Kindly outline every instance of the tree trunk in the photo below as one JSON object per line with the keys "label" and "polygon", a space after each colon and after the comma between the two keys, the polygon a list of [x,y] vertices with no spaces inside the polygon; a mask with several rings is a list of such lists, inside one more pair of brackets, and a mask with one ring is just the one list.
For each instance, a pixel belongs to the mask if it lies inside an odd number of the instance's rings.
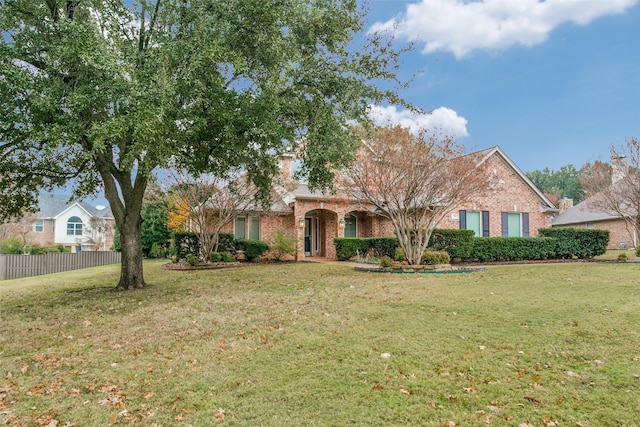
{"label": "tree trunk", "polygon": [[128,290],[143,288],[146,286],[143,275],[143,259],[141,237],[141,228],[137,221],[124,221],[123,225],[120,229],[122,249],[121,268],[120,280],[115,289]]}

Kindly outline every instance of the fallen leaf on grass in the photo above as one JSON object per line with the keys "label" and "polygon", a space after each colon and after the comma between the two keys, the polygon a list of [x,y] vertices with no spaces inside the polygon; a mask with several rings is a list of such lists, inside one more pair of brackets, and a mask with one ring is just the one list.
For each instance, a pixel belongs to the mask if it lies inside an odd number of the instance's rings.
{"label": "fallen leaf on grass", "polygon": [[217,411],[216,409],[215,415],[214,415],[217,422],[221,422],[224,421],[225,417],[225,413],[224,409],[220,408]]}
{"label": "fallen leaf on grass", "polygon": [[402,389],[399,389],[400,392],[407,395],[411,395],[412,394],[411,391],[401,388]]}
{"label": "fallen leaf on grass", "polygon": [[532,403],[540,405],[541,403],[542,402],[538,400],[533,397],[527,396],[525,396],[524,399]]}

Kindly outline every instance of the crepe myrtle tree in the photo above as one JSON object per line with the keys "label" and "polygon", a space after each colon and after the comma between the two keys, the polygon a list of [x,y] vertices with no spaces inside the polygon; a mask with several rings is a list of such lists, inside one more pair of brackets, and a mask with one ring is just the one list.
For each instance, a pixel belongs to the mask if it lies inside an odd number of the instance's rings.
{"label": "crepe myrtle tree", "polygon": [[0,9],[0,216],[10,216],[26,206],[34,208],[38,191],[72,184],[76,198],[104,191],[122,238],[122,264],[118,289],[144,288],[141,242],[141,209],[146,187],[157,171],[168,166],[169,159],[176,157],[188,172],[222,175],[240,166],[265,198],[276,170],[278,154],[305,140],[302,162],[311,187],[327,187],[333,178],[332,168],[347,164],[352,159],[354,146],[350,123],[368,123],[367,105],[385,102],[402,103],[393,90],[377,88],[376,82],[403,84],[396,77],[401,51],[392,47],[392,40],[380,34],[361,35],[365,13],[354,0],[13,0],[3,0]]}
{"label": "crepe myrtle tree", "polygon": [[414,135],[407,129],[400,126],[389,126],[376,129],[371,135],[363,135],[362,144],[352,165],[342,173],[341,186],[343,190],[356,199],[376,207],[378,213],[390,220],[409,264],[419,264],[430,237],[438,222],[454,208],[469,198],[480,195],[487,187],[487,179],[477,156],[465,153],[464,147],[448,137],[437,137],[424,131]]}
{"label": "crepe myrtle tree", "polygon": [[175,217],[185,218],[184,225],[191,231],[195,232],[198,237],[200,251],[199,258],[206,263],[210,263],[209,254],[217,251],[221,230],[238,215],[254,205],[258,188],[247,179],[246,175],[240,170],[233,171],[223,178],[210,173],[195,176],[177,168],[169,172],[172,184],[168,190],[175,202]]}
{"label": "crepe myrtle tree", "polygon": [[588,197],[586,201],[587,205],[591,210],[604,213],[624,219],[626,228],[632,242],[636,242],[640,228],[640,140],[634,137],[627,140],[625,144],[610,147],[610,163],[606,163],[600,160],[589,162],[583,166],[580,181]]}

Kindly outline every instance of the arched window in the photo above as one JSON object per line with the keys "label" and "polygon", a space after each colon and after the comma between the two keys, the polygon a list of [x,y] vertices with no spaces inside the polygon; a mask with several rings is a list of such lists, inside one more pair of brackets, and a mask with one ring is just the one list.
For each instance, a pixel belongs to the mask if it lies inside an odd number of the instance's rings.
{"label": "arched window", "polygon": [[80,236],[82,235],[82,228],[83,226],[82,221],[79,217],[75,216],[71,217],[70,217],[67,223],[67,235],[71,235]]}

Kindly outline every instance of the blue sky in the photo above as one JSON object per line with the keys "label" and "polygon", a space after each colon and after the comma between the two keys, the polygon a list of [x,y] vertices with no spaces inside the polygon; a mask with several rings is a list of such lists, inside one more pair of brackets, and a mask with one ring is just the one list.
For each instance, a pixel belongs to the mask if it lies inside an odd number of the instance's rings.
{"label": "blue sky", "polygon": [[423,117],[411,117],[401,108],[389,107],[379,112],[380,124],[390,121],[415,126],[438,127],[453,135],[468,149],[483,149],[498,144],[524,172],[546,168],[556,170],[569,163],[579,169],[584,163],[600,157],[608,159],[610,145],[622,145],[628,137],[640,137],[640,47],[637,42],[640,19],[640,0],[483,0],[477,1],[447,0],[369,0],[368,29],[384,31],[393,26],[398,46],[413,41],[414,50],[405,55],[401,75],[406,78],[414,76],[412,85],[399,93],[407,100],[431,114]]}

